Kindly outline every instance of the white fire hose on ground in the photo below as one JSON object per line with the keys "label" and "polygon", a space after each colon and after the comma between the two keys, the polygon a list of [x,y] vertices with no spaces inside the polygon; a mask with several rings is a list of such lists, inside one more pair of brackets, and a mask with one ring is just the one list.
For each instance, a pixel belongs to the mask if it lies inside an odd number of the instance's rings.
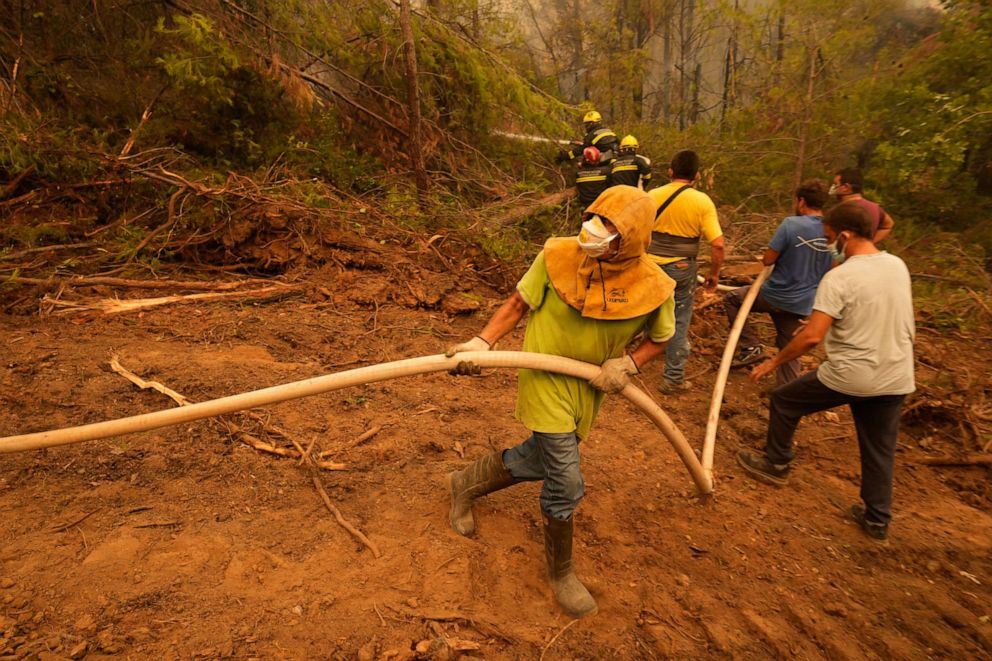
{"label": "white fire hose on ground", "polygon": [[[428,356],[385,363],[312,378],[180,407],[87,425],[0,438],[0,454],[54,447],[156,429],[243,410],[265,406],[340,389],[407,376],[452,370],[459,362],[470,361],[484,368],[524,368],[554,372],[588,380],[596,376],[600,370],[599,366],[563,357],[529,352],[490,351],[459,353],[449,359],[443,355]],[[630,383],[620,392],[654,423],[675,449],[700,493],[712,493],[713,483],[686,439],[669,417],[646,393]]]}

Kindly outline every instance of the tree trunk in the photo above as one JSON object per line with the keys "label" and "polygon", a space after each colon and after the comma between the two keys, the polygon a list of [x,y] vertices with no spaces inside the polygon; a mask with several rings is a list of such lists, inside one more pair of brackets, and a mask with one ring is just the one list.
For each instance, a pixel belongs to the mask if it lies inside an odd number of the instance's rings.
{"label": "tree trunk", "polygon": [[737,52],[738,48],[737,39],[737,15],[739,11],[739,0],[735,0],[734,13],[726,53],[719,125],[722,131],[726,118],[727,112],[736,102]]}
{"label": "tree trunk", "polygon": [[422,133],[416,51],[412,26],[410,0],[400,0],[400,21],[405,53],[408,100],[408,124],[409,142],[408,151],[414,173],[417,192],[418,204],[422,209],[426,207],[429,184],[424,159],[422,141]]}
{"label": "tree trunk", "polygon": [[802,181],[809,138],[809,131],[812,118],[814,87],[818,72],[817,65],[817,58],[819,50],[814,37],[809,43],[808,50],[808,73],[806,90],[803,101],[803,108],[798,139],[798,147],[793,180],[793,190],[799,187]]}

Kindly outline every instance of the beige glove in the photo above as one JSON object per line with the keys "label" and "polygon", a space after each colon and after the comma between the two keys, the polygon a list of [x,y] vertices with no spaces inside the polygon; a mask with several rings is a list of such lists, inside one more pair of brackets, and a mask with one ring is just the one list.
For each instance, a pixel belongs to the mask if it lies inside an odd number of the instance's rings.
{"label": "beige glove", "polygon": [[[478,351],[490,351],[491,345],[478,335],[466,342],[449,347],[445,353],[445,357],[451,357],[458,353]],[[453,375],[479,375],[481,372],[481,367],[470,361],[461,361],[449,373]]]}
{"label": "beige glove", "polygon": [[590,385],[597,389],[610,394],[619,393],[629,382],[629,376],[638,373],[638,367],[630,356],[626,354],[622,357],[606,360],[601,366],[600,373],[589,381]]}

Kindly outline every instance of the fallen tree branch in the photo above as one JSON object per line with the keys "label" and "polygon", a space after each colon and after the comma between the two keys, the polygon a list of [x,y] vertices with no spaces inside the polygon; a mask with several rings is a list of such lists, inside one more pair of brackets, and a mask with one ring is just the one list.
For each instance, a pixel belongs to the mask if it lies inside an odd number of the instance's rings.
{"label": "fallen tree branch", "polygon": [[369,548],[375,558],[381,557],[381,553],[377,546],[362,533],[349,523],[341,514],[330,499],[317,475],[313,475],[312,478],[313,483],[325,505],[332,514],[338,523],[356,539]]}
{"label": "fallen tree branch", "polygon": [[10,195],[15,192],[24,179],[31,175],[35,170],[35,165],[30,165],[23,170],[0,190],[0,199],[6,198]]}
{"label": "fallen tree branch", "polygon": [[921,457],[915,460],[915,463],[926,465],[941,466],[992,466],[992,454],[968,454],[961,456],[944,455],[925,457]]}
{"label": "fallen tree branch", "polygon": [[122,376],[135,385],[142,389],[151,389],[161,393],[169,397],[174,401],[181,406],[186,406],[193,403],[184,396],[156,381],[147,381],[128,370],[121,365],[116,354],[111,356],[109,364],[112,371]]}
{"label": "fallen tree branch", "polygon": [[63,314],[96,312],[108,315],[132,312],[173,304],[238,299],[269,300],[300,291],[304,285],[280,285],[251,290],[224,292],[215,292],[141,299],[103,299],[88,303],[65,301],[45,295],[40,303],[50,305],[51,309],[60,308],[55,314]]}
{"label": "fallen tree branch", "polygon": [[81,276],[66,278],[34,278],[17,276],[11,279],[11,283],[20,283],[34,285],[76,286],[80,287],[93,286],[108,286],[126,288],[172,290],[197,290],[213,292],[235,290],[248,285],[259,284],[266,284],[270,286],[274,283],[278,285],[283,284],[275,281],[263,279],[251,279],[229,282],[150,280],[143,280],[98,276],[89,277]]}
{"label": "fallen tree branch", "polygon": [[0,256],[0,260],[5,261],[19,258],[30,254],[62,250],[77,249],[94,247],[100,244],[94,242],[82,242],[84,243],[66,244],[57,244],[30,248],[15,252],[10,253]]}
{"label": "fallen tree branch", "polygon": [[568,188],[519,205],[486,223],[489,227],[505,227],[513,224],[548,207],[559,205],[576,196],[575,188]]}
{"label": "fallen tree branch", "polygon": [[[244,431],[241,427],[222,417],[218,420],[232,437],[237,436],[241,441],[257,450],[278,456],[297,459],[304,456],[304,452],[280,447],[264,441]],[[151,389],[164,394],[181,406],[188,406],[195,403],[183,395],[155,381],[146,381],[123,366],[116,355],[111,355],[110,366],[112,370],[132,383],[142,389]],[[273,431],[279,435],[292,441],[287,432],[269,425],[257,414],[246,412],[247,416],[260,422],[261,426],[268,431]],[[315,466],[325,470],[347,470],[347,465],[329,461],[314,461]],[[294,445],[299,446],[294,440]]]}

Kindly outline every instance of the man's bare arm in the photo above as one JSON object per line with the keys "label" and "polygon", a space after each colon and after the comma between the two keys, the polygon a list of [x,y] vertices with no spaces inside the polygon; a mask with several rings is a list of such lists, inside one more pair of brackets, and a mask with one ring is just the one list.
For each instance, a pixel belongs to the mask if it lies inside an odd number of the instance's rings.
{"label": "man's bare arm", "polygon": [[647,337],[630,355],[639,370],[643,370],[644,366],[665,352],[667,341],[656,342]]}
{"label": "man's bare arm", "polygon": [[529,310],[529,306],[518,291],[514,291],[497,310],[481,332],[478,335],[491,346],[514,329]]}
{"label": "man's bare arm", "polygon": [[774,370],[778,367],[805,354],[820,343],[833,323],[835,318],[817,310],[813,310],[808,322],[794,338],[772,358],[763,362],[755,367],[750,374],[750,378],[755,381]]}
{"label": "man's bare arm", "polygon": [[873,237],[873,243],[877,244],[878,243],[889,235],[894,227],[895,223],[891,216],[885,212],[883,217],[876,232]]}
{"label": "man's bare arm", "polygon": [[710,272],[703,284],[704,288],[712,292],[716,289],[719,279],[720,271],[725,258],[725,240],[722,235],[710,242],[711,252],[711,263]]}

